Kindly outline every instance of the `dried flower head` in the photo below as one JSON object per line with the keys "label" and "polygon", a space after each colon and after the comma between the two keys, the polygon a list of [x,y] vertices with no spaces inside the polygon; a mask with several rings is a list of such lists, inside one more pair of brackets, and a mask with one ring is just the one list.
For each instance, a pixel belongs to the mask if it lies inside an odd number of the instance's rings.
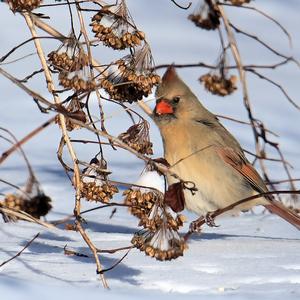
{"label": "dried flower head", "polygon": [[145,38],[145,34],[141,31],[137,30],[133,20],[130,15],[125,0],[121,0],[119,4],[111,6],[105,6],[97,12],[97,14],[93,16],[91,26],[92,26],[92,30],[95,34],[95,36],[107,46],[117,50],[122,50],[126,48],[133,47],[141,45],[141,43]]}
{"label": "dried flower head", "polygon": [[[23,196],[20,194],[7,194],[2,202],[0,202],[0,206],[2,206],[10,209],[23,211],[38,219],[46,215],[51,209],[52,208],[51,203],[51,199],[42,192],[39,192],[39,193],[32,197],[27,198]],[[10,217],[10,221],[17,221],[17,217]]]}
{"label": "dried flower head", "polygon": [[[186,247],[185,241],[179,235],[178,230],[183,224],[186,218],[182,215],[178,215],[171,210],[164,202],[164,196],[161,192],[153,190],[151,196],[156,196],[149,201],[147,201],[146,196],[140,196],[143,195],[150,195],[139,189],[140,194],[136,189],[135,195],[134,195],[132,191],[126,193],[126,199],[128,204],[134,205],[131,209],[140,219],[139,226],[143,226],[145,229],[135,234],[132,240],[133,245],[142,251],[146,254],[159,260],[171,260],[183,255],[183,252]],[[131,198],[130,195],[136,196]]]}
{"label": "dried flower head", "polygon": [[186,250],[187,246],[183,238],[180,237],[177,231],[173,230],[162,224],[160,228],[155,232],[147,230],[143,230],[135,234],[131,241],[133,245],[141,251],[145,252],[145,254],[151,257],[154,257],[158,260],[163,261],[175,259],[183,255],[184,250]]}
{"label": "dried flower head", "polygon": [[93,158],[90,163],[90,166],[83,171],[82,178],[81,195],[89,201],[93,201],[97,202],[108,203],[113,197],[115,193],[118,193],[118,188],[114,185],[109,182],[107,178],[110,173],[107,169],[107,165],[105,160],[101,159],[100,162],[97,158]]}
{"label": "dried flower head", "polygon": [[141,154],[152,155],[153,153],[152,146],[154,145],[150,142],[149,131],[149,125],[147,121],[143,120],[137,124],[132,125],[126,132],[122,133],[118,136],[119,139]]}
{"label": "dried flower head", "polygon": [[94,90],[96,86],[95,81],[90,77],[89,62],[88,56],[81,47],[80,48],[75,38],[71,36],[68,40],[64,43],[55,51],[50,52],[48,55],[48,60],[53,69],[59,72],[59,82],[64,88],[69,89],[74,89],[77,93]]}
{"label": "dried flower head", "polygon": [[105,89],[112,99],[122,101],[126,101],[131,103],[142,99],[150,94],[154,86],[160,83],[160,77],[153,72],[153,66],[154,64],[150,48],[148,44],[144,44],[141,48],[137,49],[134,53],[119,60],[108,68],[108,75],[103,77],[100,81],[100,86]]}
{"label": "dried flower head", "polygon": [[213,94],[221,96],[225,96],[229,95],[234,92],[237,88],[237,77],[234,75],[228,75],[228,71],[226,68],[226,55],[224,51],[223,51],[220,56],[220,57],[216,70],[212,72],[202,75],[199,79],[199,80],[204,86],[207,90]]}
{"label": "dried flower head", "polygon": [[200,2],[200,3],[194,12],[195,13],[188,15],[188,19],[192,21],[196,26],[206,30],[214,30],[219,27],[220,23],[220,19],[219,21],[220,16],[219,11],[217,6],[213,0],[205,0]]}
{"label": "dried flower head", "polygon": [[199,78],[199,79],[201,83],[203,83],[205,88],[213,94],[215,94],[221,96],[225,96],[230,94],[234,92],[237,88],[236,86],[237,78],[235,75],[231,75],[229,78],[223,77],[225,76],[214,74],[208,73],[203,75]]}
{"label": "dried flower head", "polygon": [[[70,101],[66,107],[61,107],[60,109],[65,111],[69,117],[65,116],[65,122],[67,130],[70,131],[81,128],[79,124],[74,123],[72,119],[75,119],[84,123],[86,123],[87,119],[85,112],[83,110],[84,105],[82,102],[81,103],[77,97],[73,97]],[[60,120],[58,114],[55,119],[56,123],[60,124]]]}
{"label": "dried flower head", "polygon": [[125,197],[124,203],[130,206],[129,210],[131,214],[141,219],[148,216],[151,210],[154,205],[159,199],[160,196],[161,198],[161,193],[156,191],[152,189],[144,188],[132,187],[132,188],[124,191],[123,194]]}
{"label": "dried flower head", "polygon": [[11,10],[15,13],[16,12],[27,11],[31,11],[37,8],[41,5],[42,1],[43,0],[7,0]]}

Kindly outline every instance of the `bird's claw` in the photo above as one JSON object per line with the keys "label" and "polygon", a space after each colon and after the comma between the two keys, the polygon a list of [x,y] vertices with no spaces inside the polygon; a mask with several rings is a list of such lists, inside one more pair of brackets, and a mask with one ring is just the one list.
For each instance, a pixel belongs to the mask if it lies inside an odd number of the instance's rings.
{"label": "bird's claw", "polygon": [[220,226],[215,224],[215,220],[211,213],[208,212],[205,216],[205,218],[204,219],[206,224],[210,227],[218,227]]}
{"label": "bird's claw", "polygon": [[204,219],[205,218],[201,217],[196,220],[190,223],[189,230],[190,233],[200,233],[201,231],[201,227],[203,224]]}

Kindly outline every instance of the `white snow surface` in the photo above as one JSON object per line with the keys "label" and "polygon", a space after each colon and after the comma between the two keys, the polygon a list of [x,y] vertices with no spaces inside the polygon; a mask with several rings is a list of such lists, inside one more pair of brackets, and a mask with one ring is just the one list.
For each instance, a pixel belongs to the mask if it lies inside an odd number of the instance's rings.
{"label": "white snow surface", "polygon": [[[170,262],[157,262],[134,248],[117,267],[106,273],[110,290],[104,290],[97,276],[94,260],[87,246],[77,232],[64,230],[63,226],[54,230],[48,230],[36,224],[20,221],[16,223],[0,223],[0,264],[20,251],[32,237],[40,231],[39,237],[18,257],[0,268],[0,300],[77,299],[100,297],[107,299],[184,299],[276,299],[300,299],[300,270],[299,231],[273,215],[248,213],[238,217],[226,217],[215,220],[221,227],[213,228],[205,227],[202,235],[192,236],[188,244],[189,248],[182,257]],[[214,62],[217,55],[216,46],[216,33],[200,31],[185,18],[191,11],[180,10],[169,1],[153,0],[129,0],[128,5],[137,25],[146,32],[156,63],[193,63],[199,61]],[[53,199],[53,209],[47,217],[48,221],[60,219],[73,212],[74,192],[56,157],[60,134],[55,126],[48,128],[23,147],[45,192]],[[299,133],[299,112],[288,103],[279,90],[249,75],[250,96],[256,116],[264,120],[268,127],[280,134],[279,138],[271,137],[274,141],[279,142],[286,157],[294,165],[293,176],[300,178]],[[239,26],[257,34],[282,52],[300,57],[299,15],[300,1],[262,0],[254,4],[279,20],[289,31],[293,38],[293,49],[288,50],[288,41],[278,28],[262,17],[252,12],[227,8],[228,13]],[[129,215],[126,208],[119,207],[111,220],[112,207],[84,214],[86,231],[98,248],[105,249],[128,246],[134,232],[138,230],[137,219]],[[31,99],[4,78],[0,77],[1,95],[0,126],[10,129],[20,139],[51,116],[41,114]],[[240,90],[231,97],[220,99],[206,92],[196,79],[207,70],[192,68],[177,71],[209,109],[217,114],[247,119],[242,103],[242,95]],[[1,3],[0,20],[0,57],[20,42],[30,37],[22,18],[9,12],[5,4]],[[124,151],[114,151],[107,147],[105,152],[114,181],[137,182],[145,164]],[[290,65],[277,71],[263,71],[285,87],[292,98],[299,104],[298,90],[300,75],[296,66]],[[21,186],[25,183],[27,172],[22,159],[15,154],[0,166],[0,178]],[[279,60],[261,48],[255,48],[252,41],[241,38],[241,53],[246,63],[273,63]],[[112,105],[106,105],[107,127],[114,136],[126,130],[129,124],[126,114]],[[224,125],[234,134],[245,148],[252,149],[252,132],[246,126],[224,121]],[[35,63],[36,58],[29,57],[19,64],[1,66],[21,78],[40,67]],[[67,35],[69,26],[64,9],[51,8],[51,15],[57,28]],[[154,157],[162,157],[162,145],[158,131],[151,122],[151,137],[154,144]],[[75,148],[82,160],[89,161],[97,151],[93,146],[79,145]],[[110,268],[125,252],[99,256],[104,268]],[[281,166],[272,163],[268,165],[273,180],[287,178]],[[27,45],[12,56],[11,60],[33,52],[33,48]],[[63,247],[85,254],[90,257],[65,256]],[[45,94],[45,81],[32,82],[32,87]],[[58,42],[42,40],[44,45],[50,51],[58,47]],[[0,183],[0,194],[12,191],[5,185]],[[10,146],[1,140],[0,154]],[[99,57],[108,55],[112,52],[104,48]],[[92,208],[93,204],[83,203],[82,210]],[[197,217],[193,214],[186,212],[189,222]],[[182,233],[187,231],[189,224],[185,224]],[[114,200],[121,201],[120,195]]]}

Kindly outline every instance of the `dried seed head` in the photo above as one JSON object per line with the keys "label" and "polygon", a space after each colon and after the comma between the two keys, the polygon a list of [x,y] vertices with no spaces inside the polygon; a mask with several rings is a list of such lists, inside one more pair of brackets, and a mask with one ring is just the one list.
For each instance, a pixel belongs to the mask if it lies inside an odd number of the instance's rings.
{"label": "dried seed head", "polygon": [[109,182],[107,178],[110,172],[107,170],[107,166],[105,161],[95,158],[90,162],[90,166],[83,171],[81,183],[81,196],[87,199],[85,200],[98,202],[107,203],[113,198],[114,194],[118,193],[119,191],[117,187]]}
{"label": "dried seed head", "polygon": [[29,11],[29,12],[37,8],[41,5],[42,0],[7,0],[11,10],[14,12]]}
{"label": "dried seed head", "polygon": [[59,82],[64,88],[69,89],[73,89],[78,93],[95,90],[96,86],[95,81],[90,77],[89,62],[88,55],[79,46],[74,37],[70,36],[71,37],[56,50],[49,53],[48,56],[48,60],[53,69],[59,71]]}
{"label": "dried seed head", "polygon": [[39,218],[48,214],[52,207],[51,202],[52,201],[50,197],[46,196],[44,193],[40,193],[30,199],[30,201],[25,201],[25,207],[24,211],[28,213],[34,217],[39,219]]}
{"label": "dried seed head", "polygon": [[[30,198],[26,199],[20,195],[16,194],[7,194],[2,202],[0,202],[0,206],[2,206],[6,207],[10,209],[23,211],[38,219],[43,216],[47,215],[47,214],[51,209],[52,208],[51,203],[51,198],[50,198],[43,193],[39,192],[34,196]],[[16,221],[19,219],[16,217],[10,217],[9,220],[12,221]]]}
{"label": "dried seed head", "polygon": [[[65,116],[65,122],[67,130],[70,131],[81,128],[81,126],[75,123],[74,123],[72,119],[75,119],[84,123],[88,122],[87,121],[87,118],[85,113],[83,109],[84,104],[80,102],[78,98],[77,97],[73,97],[67,106],[62,108],[67,111],[69,117]],[[55,122],[60,125],[60,120],[58,114],[55,119]]]}
{"label": "dried seed head", "polygon": [[214,2],[214,1],[209,2],[205,2],[198,6],[194,12],[195,13],[188,15],[188,19],[192,21],[196,26],[206,30],[214,30],[219,27],[220,23],[219,17],[220,18],[219,10],[217,6]]}
{"label": "dried seed head", "polygon": [[132,125],[126,132],[122,133],[118,136],[119,139],[141,154],[151,155],[153,154],[152,145],[154,145],[150,142],[149,131],[149,125],[147,121],[143,120],[137,124]]}
{"label": "dried seed head", "polygon": [[122,50],[126,48],[139,46],[145,38],[145,34],[137,29],[132,18],[131,18],[125,2],[126,1],[122,0],[120,3],[114,6],[109,6],[104,7],[97,12],[92,18],[92,23],[90,24],[95,35],[103,44],[116,50]]}
{"label": "dried seed head", "polygon": [[149,46],[146,44],[142,47],[135,51],[133,55],[129,55],[119,60],[108,68],[109,74],[100,80],[100,85],[110,96],[112,98],[116,100],[131,102],[140,100],[144,97],[148,96],[151,92],[154,86],[160,83],[160,77],[153,72],[153,60]]}
{"label": "dried seed head", "polygon": [[135,234],[131,241],[133,245],[141,251],[145,252],[145,254],[158,260],[163,261],[175,259],[182,255],[187,246],[183,238],[181,238],[177,232],[173,230],[162,227],[155,232],[144,230]]}
{"label": "dried seed head", "polygon": [[148,189],[144,189],[132,188],[127,190],[126,190],[122,193],[125,197],[124,202],[125,204],[130,206],[129,210],[131,214],[141,219],[147,218],[147,217],[155,203],[160,200],[161,196],[161,194],[155,191]]}
{"label": "dried seed head", "polygon": [[183,255],[183,251],[187,248],[184,239],[179,236],[178,229],[182,226],[185,219],[183,215],[178,215],[172,211],[170,207],[166,206],[164,199],[164,194],[156,190],[148,191],[144,188],[133,188],[124,192],[125,198],[125,203],[131,205],[130,211],[140,219],[139,226],[143,226],[144,230],[136,233],[132,240],[132,244],[150,257],[154,257],[158,260],[171,260]]}
{"label": "dried seed head", "polygon": [[227,51],[223,50],[219,58],[218,64],[216,70],[212,72],[202,75],[199,79],[199,80],[210,93],[221,96],[225,96],[230,94],[234,92],[237,88],[237,77],[234,75],[229,76],[228,73],[228,69],[226,68],[227,62],[226,56],[226,52]]}
{"label": "dried seed head", "polygon": [[203,83],[204,87],[213,94],[215,94],[221,96],[226,96],[234,92],[237,88],[236,84],[237,80],[237,78],[235,75],[231,75],[228,79],[222,76],[214,74],[207,73],[207,74],[201,76],[199,79],[200,82]]}

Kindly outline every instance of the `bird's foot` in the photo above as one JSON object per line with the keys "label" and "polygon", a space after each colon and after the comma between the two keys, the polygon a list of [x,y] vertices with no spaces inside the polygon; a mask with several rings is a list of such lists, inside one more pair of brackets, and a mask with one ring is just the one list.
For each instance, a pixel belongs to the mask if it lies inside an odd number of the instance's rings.
{"label": "bird's foot", "polygon": [[215,224],[215,219],[212,214],[213,213],[208,212],[205,216],[204,219],[206,224],[210,227],[218,227],[220,226]]}
{"label": "bird's foot", "polygon": [[190,233],[200,233],[201,231],[201,226],[206,222],[205,219],[206,218],[201,217],[199,218],[194,221],[190,223],[189,230]]}

